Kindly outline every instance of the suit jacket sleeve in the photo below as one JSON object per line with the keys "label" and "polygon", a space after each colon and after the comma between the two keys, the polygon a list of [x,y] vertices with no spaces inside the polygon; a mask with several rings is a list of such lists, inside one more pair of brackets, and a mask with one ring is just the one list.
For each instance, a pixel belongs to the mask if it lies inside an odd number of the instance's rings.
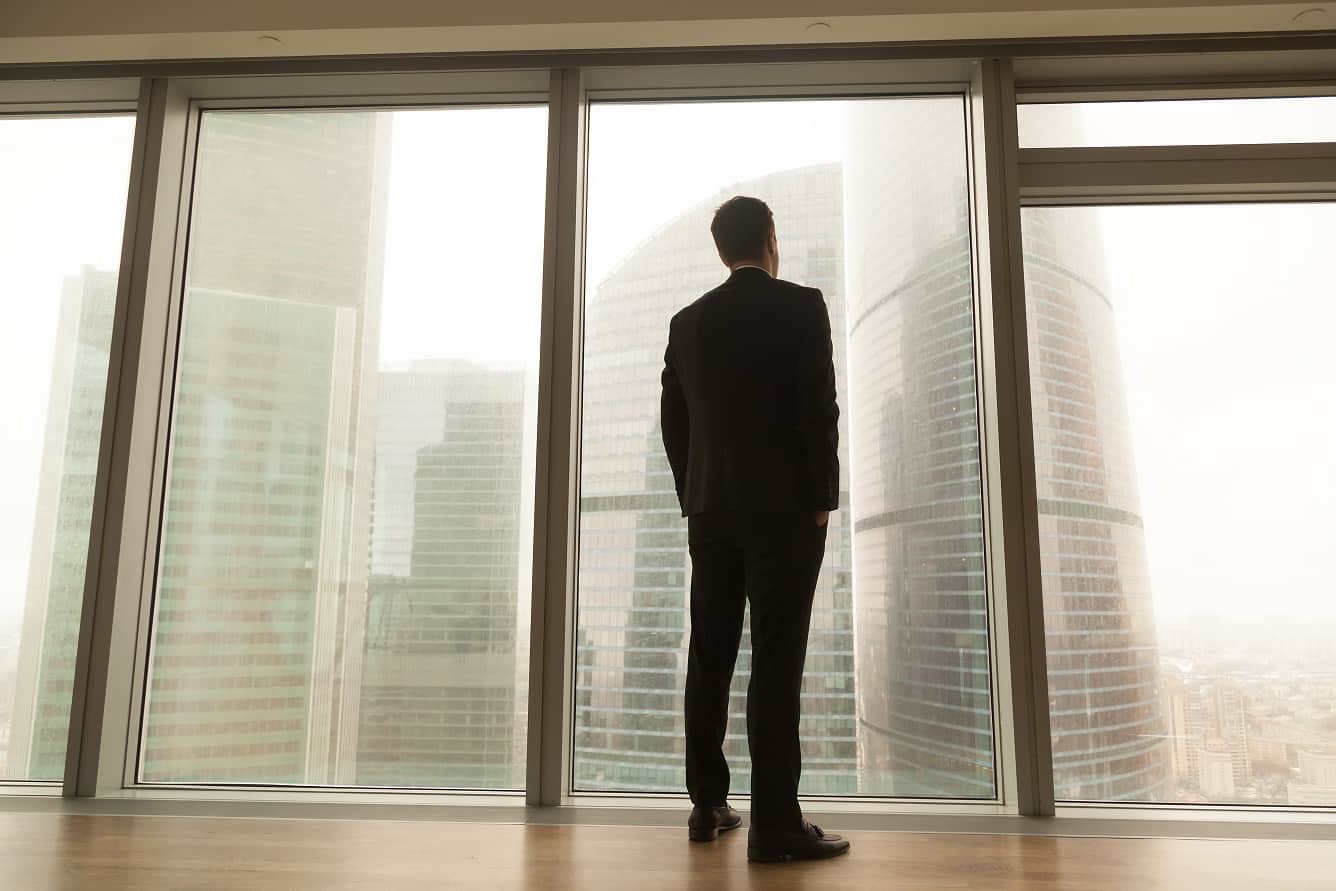
{"label": "suit jacket sleeve", "polygon": [[798,419],[805,460],[807,494],[814,510],[834,510],[838,508],[839,496],[838,425],[839,411],[837,400],[830,318],[824,299],[816,290],[813,312],[803,331],[800,343],[798,366]]}
{"label": "suit jacket sleeve", "polygon": [[665,352],[665,364],[662,377],[661,412],[661,429],[666,452],[673,474],[679,502],[685,511],[685,485],[689,446],[689,420],[686,402],[678,376],[673,366],[673,344],[670,330],[669,344]]}

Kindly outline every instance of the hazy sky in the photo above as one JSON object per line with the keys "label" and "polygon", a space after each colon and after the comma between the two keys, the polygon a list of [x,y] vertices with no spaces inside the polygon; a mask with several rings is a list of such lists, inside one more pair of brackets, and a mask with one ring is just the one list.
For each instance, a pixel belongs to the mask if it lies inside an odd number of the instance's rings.
{"label": "hazy sky", "polygon": [[[1336,448],[1331,335],[1336,319],[1330,252],[1336,205],[1276,207],[1127,208],[1092,211],[1103,227],[1118,320],[1157,610],[1167,617],[1193,607],[1238,610],[1336,611],[1331,505],[1336,491],[1329,455]],[[424,357],[535,357],[541,267],[546,112],[536,109],[394,112],[380,355],[385,367]],[[89,120],[0,120],[0,295],[8,322],[0,328],[0,374],[9,383],[0,475],[0,627],[18,623],[25,586],[61,280],[85,263],[107,270],[117,266],[132,126],[129,118]],[[843,157],[842,102],[597,106],[591,114],[587,278],[591,290],[630,250],[680,213],[730,185],[774,171]],[[1308,103],[1266,112],[1263,122],[1220,107],[1110,107],[1085,122],[1092,142],[1154,142],[1172,127],[1175,138],[1243,139],[1283,122],[1292,138],[1332,134],[1336,117]]]}
{"label": "hazy sky", "polygon": [[414,359],[456,357],[525,359],[536,356],[542,277],[547,114],[545,107],[461,110],[418,110],[389,113],[392,134],[385,244],[385,274],[381,316],[381,364],[388,368]]}
{"label": "hazy sky", "polygon": [[[1104,208],[1064,213],[1097,216],[1101,228],[1120,343],[1156,612],[1165,621],[1205,612],[1243,616],[1262,625],[1268,615],[1336,622],[1336,520],[1336,472],[1330,456],[1336,453],[1336,357],[1330,345],[1336,326],[1336,277],[1332,265],[1336,204],[1313,204]],[[1336,139],[1336,97],[1261,102],[1227,101],[1112,103],[1090,107],[1081,121],[1088,145]]]}
{"label": "hazy sky", "polygon": [[[844,152],[843,122],[848,102],[836,101],[777,102],[675,103],[595,105],[590,113],[586,276],[591,291],[639,244],[682,213],[726,188],[767,173],[820,163],[842,160]],[[702,242],[710,244],[709,231],[701,232]],[[721,263],[719,270],[721,282],[728,274]]]}
{"label": "hazy sky", "polygon": [[1336,498],[1336,356],[1330,341],[1336,329],[1336,282],[1331,261],[1336,204],[1252,206],[1140,207],[1063,211],[1073,218],[1096,213],[1101,218],[1118,329],[1156,609],[1165,618],[1178,618],[1193,610],[1232,613],[1263,623],[1266,614],[1336,619],[1336,524],[1331,517]]}

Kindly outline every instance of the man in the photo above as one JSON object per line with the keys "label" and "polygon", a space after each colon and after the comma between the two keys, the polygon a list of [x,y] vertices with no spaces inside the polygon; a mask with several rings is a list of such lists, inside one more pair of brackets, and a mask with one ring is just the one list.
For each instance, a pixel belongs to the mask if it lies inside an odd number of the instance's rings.
{"label": "man", "polygon": [[747,704],[748,743],[753,765],[748,859],[766,862],[833,857],[848,851],[849,843],[803,820],[797,797],[801,765],[799,734],[800,692],[814,593],[823,555],[829,511],[838,508],[837,407],[829,315],[820,291],[777,279],[779,254],[772,212],[763,201],[739,195],[719,207],[710,226],[720,258],[732,271],[727,281],[672,317],[662,382],[662,432],[683,514],[687,519],[692,563],[691,630],[686,689],[686,776],[694,807],[688,825],[691,840],[708,841],[740,825],[740,816],[726,804],[730,778],[722,747],[726,730],[729,690],[741,634],[745,601],[751,602],[752,662]]}

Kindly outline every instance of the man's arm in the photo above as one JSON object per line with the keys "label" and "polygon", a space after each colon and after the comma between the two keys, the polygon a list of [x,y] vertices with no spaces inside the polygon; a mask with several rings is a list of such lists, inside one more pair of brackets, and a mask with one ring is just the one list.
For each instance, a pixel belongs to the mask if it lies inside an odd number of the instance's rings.
{"label": "man's arm", "polygon": [[837,402],[830,319],[824,299],[817,290],[814,303],[815,308],[806,321],[800,344],[798,363],[798,421],[806,462],[808,496],[812,508],[818,512],[838,509],[839,496],[838,427],[839,410]]}
{"label": "man's arm", "polygon": [[665,353],[665,365],[662,375],[661,418],[661,429],[666,452],[673,474],[679,502],[685,511],[685,484],[689,445],[689,418],[684,395],[679,380],[672,363],[672,339],[670,331],[669,343]]}

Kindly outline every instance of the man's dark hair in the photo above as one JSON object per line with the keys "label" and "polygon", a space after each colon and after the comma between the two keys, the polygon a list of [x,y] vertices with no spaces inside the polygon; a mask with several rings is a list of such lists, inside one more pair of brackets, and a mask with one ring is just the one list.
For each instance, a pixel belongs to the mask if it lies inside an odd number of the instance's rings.
{"label": "man's dark hair", "polygon": [[730,264],[745,260],[757,259],[763,256],[767,239],[774,228],[773,215],[767,204],[759,199],[745,196],[736,196],[726,201],[716,210],[711,225],[711,230],[717,249],[725,263]]}

